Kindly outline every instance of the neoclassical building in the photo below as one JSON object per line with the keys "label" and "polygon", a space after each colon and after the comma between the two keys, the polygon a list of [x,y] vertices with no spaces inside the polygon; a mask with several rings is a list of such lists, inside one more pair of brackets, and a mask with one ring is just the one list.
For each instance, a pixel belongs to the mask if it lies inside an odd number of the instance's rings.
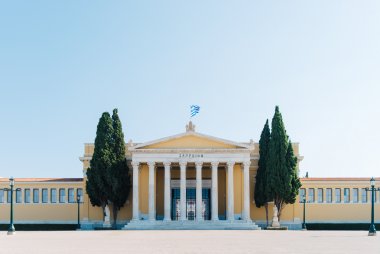
{"label": "neoclassical building", "polygon": [[[143,143],[126,143],[126,156],[132,177],[132,188],[128,199],[118,215],[118,227],[125,229],[258,229],[266,223],[264,208],[257,208],[253,199],[256,173],[258,167],[259,151],[258,142],[235,142],[203,134],[196,132],[194,125],[190,122],[183,133]],[[94,149],[94,144],[90,143],[84,145],[84,154],[79,158],[83,165],[83,178],[66,178],[62,179],[46,178],[16,178],[15,207],[15,224],[76,224],[78,217],[76,196],[80,195],[80,208],[79,219],[82,229],[89,229],[107,226],[109,216],[104,216],[101,208],[92,206],[85,191],[86,174]],[[308,199],[306,216],[308,223],[368,223],[370,210],[370,195],[365,189],[369,184],[369,178],[301,178],[302,188],[295,204],[288,204],[282,212],[281,224],[293,229],[300,229],[303,216],[302,204],[298,203],[302,195]],[[10,194],[1,189],[7,187],[8,179],[0,177],[0,224],[9,223],[9,212]],[[299,153],[299,143],[293,143],[294,152],[300,164],[303,158]],[[376,197],[376,221],[379,221],[379,210],[380,198]],[[269,218],[271,222],[273,214],[272,210],[273,204],[269,204]]]}

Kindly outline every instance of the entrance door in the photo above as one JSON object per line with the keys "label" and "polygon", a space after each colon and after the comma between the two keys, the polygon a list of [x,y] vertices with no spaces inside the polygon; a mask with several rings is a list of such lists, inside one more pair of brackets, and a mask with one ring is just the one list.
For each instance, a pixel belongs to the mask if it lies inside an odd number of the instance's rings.
{"label": "entrance door", "polygon": [[[186,216],[188,220],[195,220],[196,216],[196,189],[194,188],[187,188],[186,195]],[[180,189],[176,188],[172,188],[172,220],[179,220],[180,216]],[[204,220],[210,220],[210,189],[206,188],[202,188],[202,216]]]}

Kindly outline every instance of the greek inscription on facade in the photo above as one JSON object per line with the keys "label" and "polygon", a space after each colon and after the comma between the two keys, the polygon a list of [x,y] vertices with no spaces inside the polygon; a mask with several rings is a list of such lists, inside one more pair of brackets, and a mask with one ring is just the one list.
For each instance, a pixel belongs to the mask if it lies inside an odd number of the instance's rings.
{"label": "greek inscription on facade", "polygon": [[179,154],[179,158],[203,158],[203,154]]}

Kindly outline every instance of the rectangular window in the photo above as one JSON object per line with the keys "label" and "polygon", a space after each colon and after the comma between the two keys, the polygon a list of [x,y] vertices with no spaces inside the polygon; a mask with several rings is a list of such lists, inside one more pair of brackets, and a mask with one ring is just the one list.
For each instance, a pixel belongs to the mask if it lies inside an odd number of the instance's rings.
{"label": "rectangular window", "polygon": [[74,197],[74,190],[73,188],[69,188],[68,191],[68,201],[69,203],[73,203],[75,202]]}
{"label": "rectangular window", "polygon": [[336,188],[335,191],[335,202],[337,203],[341,203],[341,189],[340,188]]}
{"label": "rectangular window", "polygon": [[7,192],[7,203],[11,203],[11,192],[9,189]]}
{"label": "rectangular window", "polygon": [[42,190],[42,203],[47,203],[48,201],[48,189],[44,188]]}
{"label": "rectangular window", "polygon": [[33,189],[33,203],[39,203],[39,189]]}
{"label": "rectangular window", "polygon": [[344,203],[349,203],[350,201],[350,189],[348,188],[344,188]]}
{"label": "rectangular window", "polygon": [[4,203],[4,190],[0,189],[0,203]]}
{"label": "rectangular window", "polygon": [[52,187],[50,196],[51,200],[51,203],[56,203],[57,201],[57,193],[55,188],[53,188]]}
{"label": "rectangular window", "polygon": [[26,203],[30,203],[30,189],[25,189],[24,192],[24,202]]}
{"label": "rectangular window", "polygon": [[323,203],[323,189],[322,188],[318,188],[318,203]]}
{"label": "rectangular window", "polygon": [[65,203],[65,189],[61,188],[60,190],[59,188],[59,202],[61,203]]}
{"label": "rectangular window", "polygon": [[310,203],[314,203],[315,199],[315,195],[314,191],[316,191],[312,188],[309,188],[308,193],[308,202]]}
{"label": "rectangular window", "polygon": [[301,188],[299,194],[299,198],[300,202],[303,202],[304,198],[305,200],[306,190],[303,188]]}
{"label": "rectangular window", "polygon": [[332,189],[331,188],[327,188],[326,191],[326,202],[328,203],[332,203]]}
{"label": "rectangular window", "polygon": [[21,189],[16,189],[16,203],[21,203],[22,201],[22,194]]}
{"label": "rectangular window", "polygon": [[362,188],[361,192],[362,190],[362,203],[367,203],[367,192],[365,188]]}
{"label": "rectangular window", "polygon": [[358,188],[354,188],[353,191],[353,203],[358,203]]}
{"label": "rectangular window", "polygon": [[83,202],[83,192],[82,188],[78,188],[77,191],[77,196],[81,197],[80,198],[80,202]]}

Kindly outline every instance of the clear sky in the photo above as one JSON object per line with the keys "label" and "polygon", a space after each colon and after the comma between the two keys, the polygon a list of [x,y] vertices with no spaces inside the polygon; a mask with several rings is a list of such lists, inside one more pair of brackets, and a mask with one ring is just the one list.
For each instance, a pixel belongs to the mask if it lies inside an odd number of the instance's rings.
{"label": "clear sky", "polygon": [[194,119],[198,132],[235,141],[248,142],[251,138],[257,142],[266,119],[273,116],[275,106],[279,104],[288,134],[293,142],[300,142],[300,152],[305,157],[301,165],[301,176],[308,170],[310,176],[328,177],[337,176],[380,176],[380,107],[380,1],[323,1],[68,1],[4,1],[0,3],[0,169],[0,176],[31,177],[82,177],[82,167],[78,157],[83,155],[84,142],[94,142],[97,123],[102,112],[118,108],[123,125],[126,141],[143,142],[184,132],[189,116],[189,105],[196,104],[201,105],[201,112]]}

